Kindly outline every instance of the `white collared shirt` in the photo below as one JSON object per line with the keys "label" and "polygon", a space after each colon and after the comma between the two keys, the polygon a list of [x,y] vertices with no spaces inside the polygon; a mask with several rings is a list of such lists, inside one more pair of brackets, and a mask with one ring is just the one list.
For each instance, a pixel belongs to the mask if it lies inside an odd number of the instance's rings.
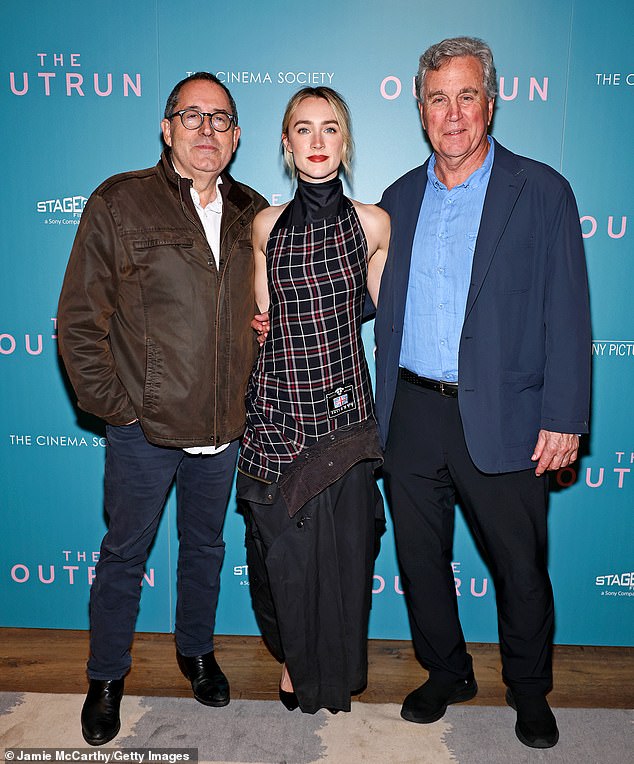
{"label": "white collared shirt", "polygon": [[223,202],[220,187],[222,180],[219,176],[216,182],[216,197],[203,208],[200,202],[200,196],[193,186],[190,189],[191,197],[204,229],[206,237],[212,251],[217,268],[219,268],[220,250],[220,239]]}

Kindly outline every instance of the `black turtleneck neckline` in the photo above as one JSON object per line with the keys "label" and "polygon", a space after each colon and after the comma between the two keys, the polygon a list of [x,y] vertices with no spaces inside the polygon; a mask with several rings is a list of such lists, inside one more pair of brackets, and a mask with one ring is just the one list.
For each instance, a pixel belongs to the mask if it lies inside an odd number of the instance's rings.
{"label": "black turtleneck neckline", "polygon": [[284,210],[273,229],[285,227],[301,227],[318,222],[325,219],[341,215],[345,210],[345,199],[341,180],[337,177],[331,180],[320,183],[311,183],[298,178],[298,186],[294,197]]}

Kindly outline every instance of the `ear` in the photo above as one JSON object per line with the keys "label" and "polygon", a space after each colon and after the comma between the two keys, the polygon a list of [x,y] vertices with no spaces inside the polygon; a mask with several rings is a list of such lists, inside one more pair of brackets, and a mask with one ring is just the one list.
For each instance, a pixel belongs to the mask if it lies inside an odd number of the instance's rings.
{"label": "ear", "polygon": [[283,133],[282,136],[281,140],[285,151],[289,153],[292,153],[292,149],[290,147],[289,140],[287,134]]}
{"label": "ear", "polygon": [[232,152],[235,152],[237,148],[241,134],[241,129],[238,125],[234,128],[233,137]]}
{"label": "ear", "polygon": [[419,100],[418,105],[418,107],[422,126],[425,131],[426,131],[426,126],[424,112],[424,106]]}
{"label": "ear", "polygon": [[493,98],[488,100],[488,119],[487,126],[491,124],[494,108],[495,99]]}
{"label": "ear", "polygon": [[172,146],[171,125],[171,121],[167,119],[163,119],[161,122],[161,128],[164,140],[166,145],[170,147]]}

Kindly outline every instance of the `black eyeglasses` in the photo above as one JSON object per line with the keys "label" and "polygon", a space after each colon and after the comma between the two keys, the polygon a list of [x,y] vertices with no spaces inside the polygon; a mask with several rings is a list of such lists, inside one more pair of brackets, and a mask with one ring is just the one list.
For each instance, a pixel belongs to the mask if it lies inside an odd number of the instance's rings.
{"label": "black eyeglasses", "polygon": [[226,132],[236,121],[235,116],[224,111],[218,111],[211,113],[203,112],[193,109],[185,109],[173,113],[167,117],[171,120],[178,115],[184,127],[189,130],[196,130],[200,128],[204,121],[205,117],[209,117],[210,123],[213,129],[217,132]]}

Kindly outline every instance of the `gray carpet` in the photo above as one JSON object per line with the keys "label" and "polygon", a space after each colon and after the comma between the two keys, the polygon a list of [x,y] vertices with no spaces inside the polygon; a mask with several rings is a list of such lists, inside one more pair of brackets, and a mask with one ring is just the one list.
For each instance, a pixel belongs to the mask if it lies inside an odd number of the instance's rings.
{"label": "gray carpet", "polygon": [[[353,703],[351,714],[332,715],[324,711],[311,715],[286,711],[277,701],[233,701],[224,709],[207,708],[190,699],[125,696],[122,706],[122,728],[118,737],[105,748],[196,748],[200,762],[219,764],[312,764],[325,761],[336,764],[517,764],[539,762],[554,764],[632,764],[634,760],[634,713],[630,710],[588,709],[555,709],[562,738],[555,748],[544,751],[528,749],[518,742],[513,731],[515,713],[507,707],[451,706],[442,720],[430,725],[416,725],[400,720],[398,704]],[[78,725],[83,696],[22,693],[0,693],[0,747],[6,748],[86,748]]]}

